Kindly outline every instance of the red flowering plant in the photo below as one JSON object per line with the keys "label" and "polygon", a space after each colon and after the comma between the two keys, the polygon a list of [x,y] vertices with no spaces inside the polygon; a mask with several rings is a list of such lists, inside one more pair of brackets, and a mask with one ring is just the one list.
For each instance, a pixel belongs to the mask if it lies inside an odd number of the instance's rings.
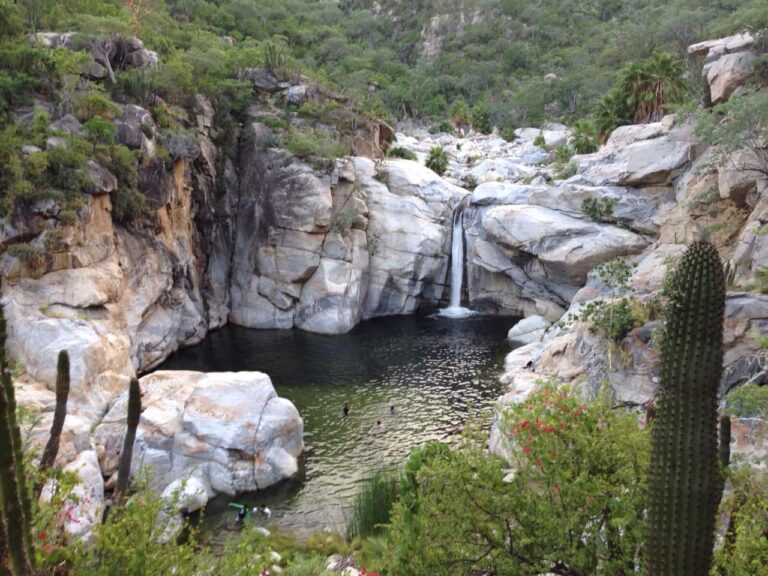
{"label": "red flowering plant", "polygon": [[613,408],[609,400],[610,391],[593,401],[586,402],[580,389],[554,382],[540,383],[535,391],[523,402],[510,406],[503,411],[501,429],[505,437],[514,476],[513,485],[524,487],[523,498],[539,517],[557,519],[556,530],[566,536],[564,542],[579,542],[570,552],[578,556],[580,565],[610,567],[606,574],[623,574],[627,566],[634,566],[642,539],[643,521],[643,505],[649,453],[647,435],[641,428],[637,414]]}

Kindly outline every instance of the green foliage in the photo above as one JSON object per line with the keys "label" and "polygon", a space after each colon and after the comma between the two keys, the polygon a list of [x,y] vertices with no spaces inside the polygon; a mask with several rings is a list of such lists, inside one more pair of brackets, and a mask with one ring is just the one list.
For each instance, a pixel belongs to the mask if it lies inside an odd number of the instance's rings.
{"label": "green foliage", "polygon": [[707,576],[712,559],[716,511],[722,494],[723,484],[718,455],[717,396],[723,362],[723,320],[725,301],[725,283],[722,264],[714,246],[701,240],[690,247],[678,265],[668,285],[668,312],[662,348],[661,382],[657,413],[652,432],[652,449],[649,488],[649,535],[646,551],[649,573],[661,576],[685,573],[694,576]]}
{"label": "green foliage", "polygon": [[432,147],[425,162],[425,166],[442,176],[448,168],[449,160],[447,152],[443,148],[438,146],[439,147]]}
{"label": "green foliage", "polygon": [[95,153],[98,144],[109,144],[113,143],[117,130],[116,126],[111,122],[99,117],[91,117],[83,126],[87,138],[93,145],[93,152]]}
{"label": "green foliage", "polygon": [[417,160],[416,154],[410,150],[403,147],[396,146],[390,147],[387,151],[387,156],[389,157],[405,159],[414,161]]}
{"label": "green foliage", "polygon": [[768,386],[759,386],[755,384],[745,384],[730,391],[725,398],[726,404],[726,413],[736,417],[749,417],[768,418]]}
{"label": "green foliage", "polygon": [[[768,115],[768,94],[763,90],[733,95],[728,101],[706,111],[699,116],[696,127],[696,134],[705,143],[716,147],[714,151],[717,163],[733,170],[741,170],[764,174],[768,173],[768,152],[765,148],[765,143],[768,139],[768,126],[764,120]],[[733,153],[743,150],[750,152],[737,161],[732,160]]]}
{"label": "green foliage", "polygon": [[152,492],[144,481],[138,484],[136,493],[126,502],[112,507],[105,524],[97,526],[91,546],[77,550],[71,561],[73,574],[85,576],[164,576],[170,574],[194,574],[199,561],[206,559],[196,548],[195,532],[189,534],[186,543],[167,542],[163,535],[173,522],[175,506],[168,503]]}
{"label": "green foliage", "polygon": [[116,191],[111,193],[112,212],[112,216],[115,221],[125,224],[127,224],[139,218],[145,214],[147,210],[144,196],[139,192],[135,190],[120,186]]}
{"label": "green foliage", "polygon": [[43,252],[35,245],[28,243],[18,243],[10,246],[7,251],[10,256],[17,258],[23,262],[30,265],[37,265],[41,263],[44,257]]}
{"label": "green foliage", "polygon": [[533,145],[543,148],[547,147],[546,146],[546,141],[544,136],[540,133],[535,137],[533,141]]}
{"label": "green foliage", "polygon": [[302,158],[317,157],[332,160],[345,155],[348,151],[344,143],[335,139],[327,132],[321,129],[308,131],[300,131],[292,127],[285,135],[282,143],[285,148],[298,157]]}
{"label": "green foliage", "polygon": [[579,310],[579,319],[584,322],[590,322],[590,332],[603,337],[616,343],[620,342],[637,324],[633,314],[633,308],[631,300],[625,297],[616,302],[608,303],[602,300],[595,300],[588,303]]}
{"label": "green foliage", "polygon": [[97,117],[108,120],[112,119],[121,113],[120,109],[106,94],[94,89],[76,97],[74,101],[74,112],[80,121],[86,121]]}
{"label": "green foliage", "polygon": [[444,121],[439,123],[431,126],[430,126],[428,131],[431,135],[442,133],[453,134],[453,126],[450,122]]}
{"label": "green foliage", "polygon": [[593,198],[585,198],[582,203],[581,209],[588,217],[597,222],[601,222],[613,215],[614,200],[608,197],[604,197],[599,199]]}
{"label": "green foliage", "polygon": [[492,130],[492,125],[489,112],[486,105],[482,102],[478,102],[473,108],[472,111],[471,122],[474,129],[483,134],[489,134]]}
{"label": "green foliage", "polygon": [[457,130],[464,130],[471,124],[471,113],[467,103],[463,100],[457,100],[452,106],[450,112],[451,121],[452,121]]}
{"label": "green foliage", "polygon": [[360,488],[354,502],[347,528],[347,535],[348,539],[370,536],[381,532],[385,526],[389,524],[391,510],[397,499],[399,491],[400,481],[399,475],[391,471],[379,471],[373,477],[366,479]]}
{"label": "green foliage", "polygon": [[108,166],[109,170],[116,176],[119,182],[132,189],[136,188],[138,184],[138,171],[136,153],[122,145],[115,145],[110,148],[110,156]]}
{"label": "green foliage", "polygon": [[768,476],[758,471],[747,468],[737,472],[731,476],[732,490],[724,501],[720,511],[722,515],[730,519],[724,541],[715,554],[713,573],[722,576],[754,576],[766,574],[768,563]]}
{"label": "green foliage", "polygon": [[613,410],[604,399],[585,405],[573,389],[545,383],[524,402],[506,409],[501,430],[510,452],[509,464],[485,452],[482,440],[453,452],[443,447],[428,447],[414,453],[406,466],[400,499],[393,512],[388,573],[406,576],[427,574],[456,575],[490,573],[518,576],[543,573],[626,575],[634,574],[637,566],[636,555],[643,536],[643,514],[648,453],[647,435],[640,429],[635,415]]}
{"label": "green foliage", "polygon": [[595,152],[599,147],[599,142],[597,129],[593,123],[587,120],[579,120],[574,124],[573,129],[572,146],[577,154],[587,154]]}
{"label": "green foliage", "polygon": [[352,206],[346,206],[333,216],[330,225],[331,230],[341,234],[347,233],[352,227],[358,216],[358,213],[356,208]]}
{"label": "green foliage", "polygon": [[670,110],[670,105],[681,101],[685,92],[685,84],[683,78],[683,63],[669,52],[656,51],[650,58],[627,65],[620,71],[616,86],[619,93],[626,100],[629,114],[635,123],[643,123],[657,121]]}

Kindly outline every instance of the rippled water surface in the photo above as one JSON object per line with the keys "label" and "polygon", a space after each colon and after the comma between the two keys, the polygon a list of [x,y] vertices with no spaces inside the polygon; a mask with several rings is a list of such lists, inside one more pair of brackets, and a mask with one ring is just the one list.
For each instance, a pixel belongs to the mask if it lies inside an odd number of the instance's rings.
{"label": "rippled water surface", "polygon": [[[274,512],[272,523],[301,535],[327,528],[342,531],[359,483],[378,469],[402,464],[410,449],[434,439],[448,439],[458,435],[470,412],[486,410],[501,393],[497,378],[507,346],[505,337],[514,320],[476,316],[460,319],[406,316],[366,321],[347,335],[323,336],[297,331],[257,331],[230,326],[211,334],[204,342],[176,353],[160,369],[188,369],[204,371],[259,370],[270,375],[279,395],[293,401],[304,419],[306,452],[299,477],[258,494],[234,498],[241,503],[267,503]],[[231,500],[220,498],[209,504],[206,514],[206,526],[217,526],[234,513],[226,507]],[[350,416],[342,418],[341,409],[345,400],[350,403]]]}

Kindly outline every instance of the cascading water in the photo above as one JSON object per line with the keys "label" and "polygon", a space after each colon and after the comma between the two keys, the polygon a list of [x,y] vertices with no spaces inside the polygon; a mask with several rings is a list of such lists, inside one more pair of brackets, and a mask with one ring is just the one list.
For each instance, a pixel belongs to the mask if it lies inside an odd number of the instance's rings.
{"label": "cascading water", "polygon": [[454,214],[452,236],[451,267],[451,281],[450,302],[449,307],[441,310],[440,315],[455,318],[464,318],[474,313],[471,310],[461,307],[461,297],[464,269],[464,252],[463,217],[465,206],[464,200],[456,208]]}

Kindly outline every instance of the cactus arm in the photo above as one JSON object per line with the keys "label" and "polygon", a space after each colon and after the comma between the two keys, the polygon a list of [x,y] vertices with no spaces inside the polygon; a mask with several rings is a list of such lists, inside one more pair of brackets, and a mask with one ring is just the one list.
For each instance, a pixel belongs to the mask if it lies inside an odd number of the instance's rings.
{"label": "cactus arm", "polygon": [[7,365],[5,350],[6,326],[2,307],[0,307],[0,504],[5,522],[11,572],[16,576],[31,574],[34,566],[34,557],[31,540],[31,500],[27,491],[20,431],[16,419],[16,406],[14,388]]}
{"label": "cactus arm", "polygon": [[118,471],[118,479],[115,493],[119,496],[124,495],[128,488],[131,466],[132,455],[137,429],[139,423],[141,410],[141,396],[139,382],[135,377],[130,380],[127,411],[127,427],[120,459]]}
{"label": "cactus arm", "polygon": [[67,413],[67,403],[70,386],[70,368],[69,355],[65,349],[59,352],[57,367],[56,396],[56,404],[53,422],[51,428],[49,439],[45,447],[39,466],[40,470],[46,470],[52,467],[58,454],[60,443],[60,439]]}

